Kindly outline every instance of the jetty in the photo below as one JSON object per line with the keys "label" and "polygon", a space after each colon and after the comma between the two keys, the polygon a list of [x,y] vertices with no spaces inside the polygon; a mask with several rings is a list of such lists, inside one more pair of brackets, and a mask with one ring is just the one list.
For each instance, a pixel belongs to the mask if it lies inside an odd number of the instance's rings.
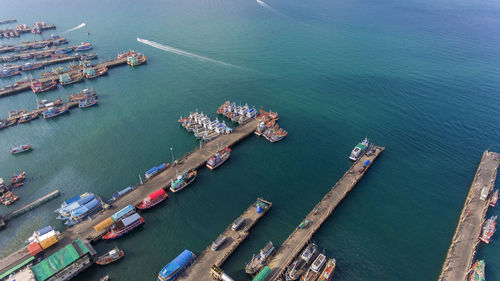
{"label": "jetty", "polygon": [[[89,219],[82,222],[65,230],[58,239],[60,243],[48,249],[48,254],[61,249],[61,245],[65,245],[79,238],[92,242],[96,242],[102,237],[102,233],[96,232],[92,227],[128,205],[136,206],[147,196],[161,187],[165,187],[169,185],[171,181],[176,179],[177,175],[176,171],[188,171],[204,166],[209,158],[220,150],[220,147],[233,146],[253,133],[258,123],[257,119],[252,119],[251,121],[234,129],[231,134],[219,136],[213,140],[197,148],[180,159],[175,167],[166,169],[142,184],[137,185],[134,189],[125,195],[119,198],[113,203],[112,207],[102,211],[94,215]],[[0,274],[10,269],[9,267],[17,260],[22,259],[23,252],[25,256],[24,259],[29,258],[28,253],[20,250],[0,260]],[[196,182],[188,187],[190,188],[196,188]],[[207,278],[209,273],[207,271]]]}
{"label": "jetty", "polygon": [[21,44],[13,45],[3,45],[0,49],[0,53],[16,51],[18,49],[24,48],[31,49],[40,49],[46,46],[53,45],[65,44],[69,42],[63,37],[58,37],[56,38],[46,39],[42,40],[32,41],[22,42]]}
{"label": "jetty", "polygon": [[484,152],[474,178],[460,216],[459,221],[439,277],[439,281],[465,281],[471,269],[479,242],[479,238],[488,208],[492,189],[493,190],[500,161],[500,153],[487,151]]}
{"label": "jetty", "polygon": [[8,19],[6,20],[0,20],[0,24],[4,24],[13,23],[17,21],[16,19]]}
{"label": "jetty", "polygon": [[3,220],[6,222],[11,219],[27,212],[43,204],[44,203],[49,201],[60,195],[59,189],[54,191],[16,210],[8,214],[3,216]]}
{"label": "jetty", "polygon": [[[7,89],[0,91],[0,97],[3,97],[11,95],[15,93],[31,90],[31,85],[28,81],[27,83],[15,84]],[[95,67],[107,67],[108,69],[113,67],[122,65],[127,64],[127,57],[120,58],[114,59],[97,64]],[[41,82],[44,82],[52,80],[59,80],[59,74],[54,74],[52,75],[48,75],[42,78],[36,79]],[[79,66],[65,73],[72,74],[83,71],[84,66]]]}
{"label": "jetty", "polygon": [[[215,251],[212,250],[210,245],[199,255],[193,263],[179,278],[179,280],[191,281],[212,280],[210,271],[212,266],[222,267],[222,265],[227,259],[247,237],[251,228],[264,216],[271,207],[272,203],[261,198],[258,198],[256,202],[251,205],[241,216],[235,219],[244,218],[244,224],[236,231],[232,230],[233,221],[219,237],[223,236],[227,238],[224,243]],[[261,213],[257,212],[258,205],[262,207]]]}
{"label": "jetty", "polygon": [[[43,54],[56,54],[55,52],[58,50],[68,49],[72,49],[73,51],[80,45],[74,45],[72,46],[68,46],[64,48],[59,48],[55,47],[47,49],[38,50],[26,51],[21,53],[8,55],[0,56],[0,62],[10,62],[18,60],[29,60],[27,59],[22,59],[23,54],[24,56],[28,55],[32,57]],[[33,58],[28,58],[31,59]]]}
{"label": "jetty", "polygon": [[57,27],[53,24],[49,25],[45,25],[36,27],[16,28],[9,28],[0,30],[0,33],[11,32],[17,31],[20,36],[20,34],[29,33],[33,33],[38,30],[41,32],[42,31],[54,29]]}
{"label": "jetty", "polygon": [[268,265],[272,270],[265,280],[269,281],[273,281],[277,280],[283,276],[287,267],[311,240],[313,235],[333,212],[338,205],[362,178],[368,169],[373,163],[380,153],[384,151],[384,147],[373,146],[373,152],[368,152],[358,159],[342,177],[312,210],[304,219],[309,221],[308,225],[302,229],[297,227],[283,243],[269,262]]}
{"label": "jetty", "polygon": [[77,55],[65,56],[65,57],[50,59],[42,61],[37,62],[39,63],[33,63],[35,64],[39,64],[43,65],[39,68],[27,70],[22,70],[22,65],[20,65],[10,66],[9,68],[18,70],[23,71],[39,70],[41,67],[45,67],[51,65],[56,64],[69,62],[81,59],[81,55]]}

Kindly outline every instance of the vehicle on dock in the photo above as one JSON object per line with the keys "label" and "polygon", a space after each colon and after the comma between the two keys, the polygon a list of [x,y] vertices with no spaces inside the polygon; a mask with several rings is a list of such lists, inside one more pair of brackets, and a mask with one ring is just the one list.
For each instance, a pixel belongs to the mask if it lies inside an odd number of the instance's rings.
{"label": "vehicle on dock", "polygon": [[41,112],[44,119],[47,119],[58,116],[67,112],[69,108],[65,105],[61,105],[63,106],[50,107]]}
{"label": "vehicle on dock", "polygon": [[134,212],[133,214],[122,219],[114,223],[110,231],[103,236],[103,239],[107,240],[119,238],[120,237],[131,231],[141,225],[145,223],[144,219],[138,214]]}
{"label": "vehicle on dock", "polygon": [[490,203],[488,204],[492,207],[495,207],[498,200],[498,188],[493,194],[490,200]]}
{"label": "vehicle on dock", "polygon": [[112,203],[116,201],[116,200],[129,192],[133,190],[134,189],[130,186],[125,188],[124,189],[119,191],[112,196],[113,197],[108,200],[108,203]]}
{"label": "vehicle on dock", "polygon": [[35,119],[39,116],[39,113],[37,112],[33,112],[29,113],[26,113],[21,116],[18,120],[18,123],[25,123]]}
{"label": "vehicle on dock", "polygon": [[363,140],[355,146],[350,155],[349,159],[355,161],[361,156],[362,156],[368,147],[369,145],[369,141],[365,136],[364,140]]}
{"label": "vehicle on dock", "polygon": [[492,216],[491,218],[486,221],[483,227],[483,231],[481,236],[479,239],[487,244],[489,244],[490,241],[493,234],[495,233],[496,229],[496,222],[497,216]]}
{"label": "vehicle on dock", "polygon": [[224,243],[227,239],[228,238],[222,235],[220,236],[212,243],[211,248],[212,251],[217,251],[220,246],[224,244]]}
{"label": "vehicle on dock", "polygon": [[21,145],[13,147],[10,148],[10,153],[12,154],[16,154],[21,153],[27,151],[31,149],[31,146],[27,144],[22,144],[24,145]]}
{"label": "vehicle on dock", "polygon": [[326,262],[326,256],[322,253],[318,255],[318,256],[311,265],[309,269],[301,276],[300,280],[303,281],[316,281],[318,277]]}
{"label": "vehicle on dock", "polygon": [[330,258],[327,263],[319,278],[318,277],[317,281],[328,281],[332,280],[333,274],[336,267],[336,259],[334,258]]}
{"label": "vehicle on dock", "polygon": [[20,71],[18,69],[9,67],[3,67],[1,68],[0,69],[0,78],[10,77],[16,75],[20,74]]}
{"label": "vehicle on dock", "polygon": [[75,48],[75,51],[86,51],[92,49],[93,47],[91,43],[83,43],[83,42]]}
{"label": "vehicle on dock", "polygon": [[141,203],[136,207],[141,210],[148,209],[160,203],[169,197],[168,196],[168,195],[163,188],[160,189],[150,194],[145,198],[141,201]]}
{"label": "vehicle on dock", "polygon": [[470,271],[470,274],[468,280],[471,281],[484,281],[485,279],[485,264],[484,260],[476,260],[476,261],[473,265]]}
{"label": "vehicle on dock", "polygon": [[230,156],[231,150],[230,148],[226,146],[225,148],[219,151],[214,155],[209,158],[209,160],[207,160],[206,167],[212,170],[216,168],[227,160]]}
{"label": "vehicle on dock", "polygon": [[59,79],[60,84],[64,86],[82,81],[84,77],[84,75],[82,72],[78,71],[79,72],[69,73],[60,74]]}
{"label": "vehicle on dock", "polygon": [[106,66],[95,66],[97,67],[93,67],[85,68],[83,71],[86,78],[89,79],[95,78],[103,75],[107,73],[108,69]]}
{"label": "vehicle on dock", "polygon": [[289,281],[297,280],[305,271],[314,258],[318,255],[318,246],[314,243],[310,243],[312,244],[307,245],[299,257],[296,258],[293,262],[287,269],[285,275],[286,280]]}
{"label": "vehicle on dock", "polygon": [[111,250],[105,254],[101,256],[99,256],[96,260],[96,264],[101,265],[106,265],[110,263],[114,262],[120,259],[124,256],[124,251],[119,249],[120,248],[115,247],[115,248]]}
{"label": "vehicle on dock", "polygon": [[194,171],[187,172],[177,177],[176,180],[171,182],[170,190],[175,193],[181,190],[187,186],[194,181],[197,175],[197,170],[192,170]]}
{"label": "vehicle on dock", "polygon": [[177,279],[184,271],[188,267],[192,264],[196,257],[192,252],[186,249],[174,259],[164,267],[159,273],[157,281],[173,281]]}
{"label": "vehicle on dock", "polygon": [[232,225],[231,229],[234,231],[236,231],[244,224],[245,220],[245,218],[243,217],[239,217]]}
{"label": "vehicle on dock", "polygon": [[145,172],[145,176],[146,180],[148,180],[155,176],[166,169],[170,166],[169,163],[162,163],[161,165],[154,167],[153,167]]}
{"label": "vehicle on dock", "polygon": [[23,71],[27,71],[34,70],[41,68],[45,65],[44,64],[40,62],[41,63],[35,63],[27,62],[21,66],[21,70]]}
{"label": "vehicle on dock", "polygon": [[265,246],[265,247],[261,249],[258,255],[253,255],[252,259],[248,262],[245,268],[246,273],[252,275],[256,274],[258,272],[266,265],[267,261],[269,258],[274,252],[275,248],[272,242],[270,240]]}
{"label": "vehicle on dock", "polygon": [[57,87],[57,81],[53,80],[43,81],[45,82],[41,82],[38,80],[36,80],[31,82],[31,88],[34,93],[39,93],[54,89],[55,88]]}
{"label": "vehicle on dock", "polygon": [[15,119],[2,119],[4,120],[0,120],[0,129],[2,129],[13,125],[16,124],[17,120]]}
{"label": "vehicle on dock", "polygon": [[94,97],[87,97],[87,98],[83,100],[79,100],[78,103],[78,107],[81,108],[87,108],[96,105],[98,103],[98,99]]}
{"label": "vehicle on dock", "polygon": [[24,241],[27,244],[29,244],[33,242],[37,241],[38,238],[54,230],[55,232],[55,228],[49,225],[49,226],[44,227],[32,233],[34,234]]}
{"label": "vehicle on dock", "polygon": [[134,53],[128,56],[127,57],[127,64],[133,67],[136,66],[146,63],[147,59],[148,58],[144,55],[139,53]]}
{"label": "vehicle on dock", "polygon": [[71,226],[75,225],[79,223],[88,217],[96,213],[102,209],[102,203],[100,199],[98,198],[94,198],[93,200],[78,208],[70,212],[70,217],[65,221],[65,225]]}

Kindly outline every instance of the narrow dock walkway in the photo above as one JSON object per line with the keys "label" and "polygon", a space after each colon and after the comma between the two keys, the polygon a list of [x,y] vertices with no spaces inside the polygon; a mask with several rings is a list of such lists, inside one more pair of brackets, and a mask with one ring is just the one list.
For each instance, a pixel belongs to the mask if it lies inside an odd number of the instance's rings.
{"label": "narrow dock walkway", "polygon": [[489,196],[484,200],[481,199],[481,194],[484,190],[490,194],[493,189],[500,161],[500,154],[493,152],[485,151],[482,157],[467,197],[454,235],[439,277],[439,281],[465,281],[473,262],[473,261],[479,241],[479,238],[489,204]]}
{"label": "narrow dock walkway", "polygon": [[[321,226],[324,222],[333,212],[339,203],[346,197],[347,193],[351,191],[357,183],[361,179],[377,157],[386,148],[382,147],[375,147],[375,152],[369,155],[364,155],[354,163],[351,167],[304,219],[311,221],[309,225],[303,229],[296,228],[292,234],[286,239],[268,264],[272,271],[269,276],[264,280],[271,281],[277,280],[284,274],[287,267],[307,244],[311,240],[313,235]],[[360,173],[360,170],[368,159],[370,162]]]}
{"label": "narrow dock walkway", "polygon": [[54,198],[60,195],[60,191],[56,190],[52,192],[28,204],[4,216],[4,220],[7,221],[26,212],[35,208],[44,203],[49,201]]}
{"label": "narrow dock walkway", "polygon": [[[258,198],[256,202],[251,205],[240,217],[244,218],[245,221],[238,231],[233,231],[231,228],[233,223],[232,222],[222,234],[220,234],[227,238],[223,245],[216,251],[211,251],[211,245],[209,245],[201,255],[197,257],[194,263],[180,276],[178,280],[189,281],[200,281],[205,280],[209,281],[212,280],[210,273],[210,269],[214,265],[221,267],[226,260],[248,236],[250,230],[267,212],[271,208],[272,203],[262,199]],[[261,213],[257,213],[257,205],[258,203],[268,206],[263,208]],[[214,237],[215,240],[218,237]]]}

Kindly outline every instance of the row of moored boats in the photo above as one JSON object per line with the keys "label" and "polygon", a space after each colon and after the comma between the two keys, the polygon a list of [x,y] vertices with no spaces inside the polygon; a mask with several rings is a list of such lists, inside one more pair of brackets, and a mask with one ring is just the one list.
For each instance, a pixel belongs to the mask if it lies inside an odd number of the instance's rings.
{"label": "row of moored boats", "polygon": [[215,120],[211,120],[207,115],[202,112],[200,113],[196,111],[189,114],[188,116],[184,117],[181,116],[178,121],[187,131],[192,132],[197,139],[203,139],[204,141],[208,141],[212,140],[221,135],[228,134],[232,132],[231,128],[225,124],[225,121],[220,122],[217,118]]}

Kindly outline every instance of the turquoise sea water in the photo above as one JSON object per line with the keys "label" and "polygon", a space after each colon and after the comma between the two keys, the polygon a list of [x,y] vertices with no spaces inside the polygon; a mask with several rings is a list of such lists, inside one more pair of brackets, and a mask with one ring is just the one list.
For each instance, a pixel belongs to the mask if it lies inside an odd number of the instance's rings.
{"label": "turquoise sea water", "polygon": [[[127,253],[124,259],[110,266],[89,268],[78,280],[95,280],[108,273],[113,280],[155,280],[159,270],[185,248],[200,253],[234,219],[259,196],[273,202],[273,208],[253,230],[250,236],[225,264],[224,270],[236,280],[249,280],[244,271],[244,264],[269,240],[279,245],[351,164],[347,157],[354,145],[365,136],[388,148],[315,236],[316,242],[339,261],[334,280],[433,280],[437,279],[467,193],[483,150],[490,148],[500,152],[500,98],[498,92],[500,84],[500,3],[491,1],[466,1],[320,0],[312,1],[282,0],[264,1],[273,8],[266,8],[251,0],[89,1],[3,1],[0,19],[13,18],[30,25],[39,19],[57,25],[56,35],[85,21],[88,27],[65,34],[71,45],[90,40],[102,60],[115,57],[118,52],[131,49],[142,51],[149,57],[148,64],[132,69],[127,66],[112,68],[107,76],[46,93],[37,98],[55,99],[91,86],[100,94],[99,106],[84,110],[74,109],[69,114],[54,120],[39,120],[0,131],[0,177],[8,178],[18,170],[29,173],[29,182],[17,192],[22,199],[10,207],[0,206],[0,213],[6,213],[55,189],[62,190],[63,196],[11,222],[0,234],[0,254],[4,256],[22,246],[22,241],[35,230],[48,224],[64,229],[52,211],[66,198],[90,190],[108,199],[115,191],[138,182],[138,175],[153,166],[170,159],[170,146],[178,157],[195,148],[199,142],[176,123],[179,116],[197,109],[215,118],[217,106],[228,99],[280,112],[280,125],[290,133],[283,142],[272,144],[253,136],[234,147],[230,160],[215,171],[201,170],[195,183],[182,192],[171,196],[166,203],[144,214],[145,226],[116,241],[97,243],[97,250],[103,252],[117,245]],[[491,244],[480,248],[478,256],[486,261],[486,274],[489,280],[500,279],[500,250],[494,238]],[[34,108],[36,97],[31,91],[0,99],[0,116],[6,116],[9,110]],[[167,52],[136,42],[137,36],[236,66],[232,67]],[[29,143],[35,148],[29,153],[12,157],[7,150],[12,144]],[[40,35],[23,35],[20,40],[47,38],[49,31]],[[0,85],[9,84],[16,79],[1,79]],[[20,39],[0,39],[0,43],[16,42]]]}

